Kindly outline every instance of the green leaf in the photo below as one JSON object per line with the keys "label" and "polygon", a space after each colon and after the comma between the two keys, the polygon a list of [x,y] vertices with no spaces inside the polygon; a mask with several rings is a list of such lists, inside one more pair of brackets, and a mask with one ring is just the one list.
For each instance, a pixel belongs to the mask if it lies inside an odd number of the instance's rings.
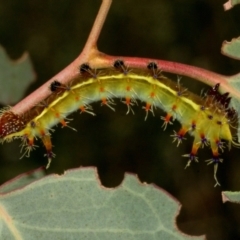
{"label": "green leaf", "polygon": [[240,4],[240,0],[228,0],[228,2],[226,2],[223,6],[225,11],[229,10],[235,6],[235,5]]}
{"label": "green leaf", "polygon": [[24,173],[13,179],[7,182],[0,186],[0,194],[7,193],[21,188],[41,178],[45,176],[45,173],[43,169],[44,168],[40,168],[26,173]]}
{"label": "green leaf", "polygon": [[32,66],[31,61],[27,53],[24,53],[20,59],[13,61],[8,57],[4,49],[0,45],[0,99],[0,103],[5,104],[11,104],[16,102],[20,100],[23,96],[27,88],[35,79],[35,74]]}
{"label": "green leaf", "polygon": [[[236,95],[234,96],[232,96],[231,103],[231,107],[232,107],[236,110],[237,114],[237,118],[239,118],[240,108],[240,99],[239,95],[240,91],[240,73],[239,73],[232,76],[225,76],[226,81],[227,81],[230,86],[229,87],[231,92],[236,92]],[[238,124],[237,131],[237,136],[238,140],[236,142],[240,143],[240,127]]]}
{"label": "green leaf", "polygon": [[222,199],[224,203],[228,201],[231,202],[238,203],[239,205],[240,201],[240,192],[235,192],[225,191],[223,192],[222,193]]}
{"label": "green leaf", "polygon": [[179,211],[179,204],[171,197],[162,190],[152,185],[142,184],[137,180],[136,176],[126,174],[122,185],[115,189],[108,189],[101,186],[94,170],[89,168],[67,171],[63,176],[55,175],[51,175],[40,180],[34,182],[21,189],[5,194],[0,195],[0,239],[5,239],[9,240],[14,239],[52,239],[64,239],[68,240],[73,239],[101,239],[105,240],[109,239],[113,240],[124,239],[148,240],[187,239],[204,239],[199,237],[191,237],[183,234],[178,231],[175,225],[175,216]]}
{"label": "green leaf", "polygon": [[[227,77],[227,75],[225,78],[229,84],[232,89],[231,91],[234,92],[235,90],[236,94],[236,95],[232,97],[231,102],[231,107],[233,107],[239,115],[240,111],[240,98],[236,96],[239,96],[240,84],[240,74],[235,74],[235,75]],[[234,59],[240,60],[240,37],[238,38],[232,39],[232,41],[230,42],[225,41],[223,42],[221,50],[222,54]],[[240,143],[240,126],[238,126],[237,131],[238,143]]]}
{"label": "green leaf", "polygon": [[222,45],[222,46],[221,50],[222,54],[234,59],[240,60],[240,37],[236,38],[235,38],[231,40],[231,42],[224,41]]}

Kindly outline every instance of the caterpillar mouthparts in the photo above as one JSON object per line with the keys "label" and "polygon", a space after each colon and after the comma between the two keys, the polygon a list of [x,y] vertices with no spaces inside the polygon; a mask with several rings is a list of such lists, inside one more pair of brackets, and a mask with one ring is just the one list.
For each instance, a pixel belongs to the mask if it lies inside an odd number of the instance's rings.
{"label": "caterpillar mouthparts", "polygon": [[181,129],[175,132],[171,136],[178,146],[185,138],[186,132],[194,137],[193,143],[191,151],[183,156],[188,158],[187,167],[193,162],[198,162],[197,154],[199,147],[210,146],[212,151],[213,157],[205,162],[214,165],[214,177],[217,185],[220,185],[216,177],[217,168],[219,163],[223,161],[220,157],[220,152],[223,152],[226,144],[230,148],[232,144],[239,145],[233,141],[233,133],[238,124],[237,111],[230,106],[231,100],[228,93],[221,94],[219,91],[220,84],[217,84],[208,90],[205,95],[201,97],[192,93],[182,86],[179,81],[176,83],[165,77],[154,61],[147,64],[145,69],[133,68],[129,69],[122,60],[116,60],[111,68],[99,69],[92,69],[86,62],[79,67],[79,76],[72,81],[69,85],[65,85],[56,80],[51,83],[49,87],[51,94],[49,97],[35,106],[27,112],[21,115],[14,114],[10,108],[4,109],[0,112],[0,137],[2,142],[12,140],[19,137],[22,140],[21,149],[23,156],[29,156],[30,153],[36,146],[33,141],[37,138],[41,139],[46,149],[46,156],[48,160],[47,168],[55,155],[52,151],[52,146],[50,129],[59,123],[64,127],[70,127],[66,117],[71,113],[78,110],[94,115],[90,103],[100,101],[102,106],[107,106],[114,111],[114,99],[119,98],[127,107],[127,114],[133,111],[133,106],[137,104],[137,100],[144,102],[143,108],[146,113],[145,121],[150,111],[154,116],[154,109],[158,107],[165,111],[166,115],[160,117],[163,121],[162,127],[164,129],[176,119],[181,123]]}

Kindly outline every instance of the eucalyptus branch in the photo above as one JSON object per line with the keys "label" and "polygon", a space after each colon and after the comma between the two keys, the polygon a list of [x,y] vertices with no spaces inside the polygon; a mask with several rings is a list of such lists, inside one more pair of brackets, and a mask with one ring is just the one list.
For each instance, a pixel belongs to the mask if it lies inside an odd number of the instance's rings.
{"label": "eucalyptus branch", "polygon": [[90,62],[94,57],[96,62],[98,56],[102,55],[97,49],[97,42],[98,38],[112,2],[112,0],[103,0],[93,26],[88,38],[88,39],[82,52],[73,62],[64,69],[50,79],[44,84],[13,107],[12,106],[12,111],[17,114],[23,114],[37,104],[45,99],[50,96],[51,92],[49,89],[49,85],[50,85],[52,81],[56,80],[56,79],[64,84],[71,82],[79,73],[79,67],[82,63],[86,62]]}
{"label": "eucalyptus branch", "polygon": [[97,46],[97,41],[105,21],[112,2],[112,0],[102,0],[102,3],[86,43],[82,52],[73,62],[60,72],[53,77],[40,87],[13,107],[12,111],[17,114],[24,113],[40,102],[47,98],[51,93],[49,87],[52,81],[57,80],[66,85],[79,75],[79,66],[84,63],[88,62],[92,68],[100,68],[111,67],[114,61],[117,59],[123,60],[128,67],[133,67],[146,68],[146,62],[155,61],[163,72],[167,72],[187,76],[195,80],[198,80],[209,85],[214,85],[217,83],[221,83],[221,90],[229,93],[236,98],[240,99],[240,93],[229,85],[227,80],[232,77],[222,75],[200,68],[180,63],[154,59],[113,56],[107,55],[98,51]]}

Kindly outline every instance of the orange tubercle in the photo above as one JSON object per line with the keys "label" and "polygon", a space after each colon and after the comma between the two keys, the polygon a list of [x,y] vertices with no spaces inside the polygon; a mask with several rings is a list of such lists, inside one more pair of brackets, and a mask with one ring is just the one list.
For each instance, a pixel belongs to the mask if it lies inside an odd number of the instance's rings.
{"label": "orange tubercle", "polygon": [[29,146],[33,146],[34,144],[34,138],[28,138],[30,137],[27,138],[28,144]]}
{"label": "orange tubercle", "polygon": [[129,91],[127,92],[131,91],[131,86],[128,85],[126,88],[126,91]]}
{"label": "orange tubercle", "polygon": [[161,117],[161,118],[164,122],[162,126],[164,130],[165,130],[168,124],[172,124],[171,120],[172,116],[170,113],[166,113],[168,114],[164,117]]}
{"label": "orange tubercle", "polygon": [[130,105],[131,101],[131,98],[130,97],[126,97],[125,99],[125,103],[126,105]]}
{"label": "orange tubercle", "polygon": [[106,98],[102,98],[102,105],[107,105],[107,99]]}
{"label": "orange tubercle", "polygon": [[99,90],[101,93],[105,91],[104,87],[102,85],[99,89]]}
{"label": "orange tubercle", "polygon": [[172,107],[172,111],[176,111],[177,107],[177,105],[175,103]]}
{"label": "orange tubercle", "polygon": [[183,136],[186,134],[188,130],[187,127],[183,126],[178,132],[178,135]]}
{"label": "orange tubercle", "polygon": [[67,122],[63,119],[61,119],[60,122],[62,125],[62,127],[66,127],[67,126]]}
{"label": "orange tubercle", "polygon": [[149,111],[151,108],[151,104],[150,103],[146,103],[146,106],[144,107],[145,111]]}
{"label": "orange tubercle", "polygon": [[156,96],[155,92],[151,92],[150,95],[151,98],[154,98]]}

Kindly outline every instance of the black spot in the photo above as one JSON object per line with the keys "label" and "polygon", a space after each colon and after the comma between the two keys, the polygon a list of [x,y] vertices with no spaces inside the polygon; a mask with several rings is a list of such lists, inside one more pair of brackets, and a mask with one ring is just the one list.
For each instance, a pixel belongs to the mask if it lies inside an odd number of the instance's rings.
{"label": "black spot", "polygon": [[207,95],[210,96],[215,96],[216,97],[220,95],[218,91],[220,86],[220,83],[218,83],[210,89],[208,90]]}
{"label": "black spot", "polygon": [[226,110],[228,108],[231,100],[231,97],[230,97],[226,99],[222,104]]}
{"label": "black spot", "polygon": [[116,69],[120,71],[125,75],[127,75],[129,71],[128,70],[128,69],[122,60],[116,60],[113,65]]}
{"label": "black spot", "polygon": [[125,65],[123,61],[121,60],[116,60],[113,65],[116,69],[123,68],[125,68]]}
{"label": "black spot", "polygon": [[212,115],[208,115],[208,119],[212,120],[213,118],[213,116]]}
{"label": "black spot", "polygon": [[36,127],[36,123],[33,121],[31,121],[30,124],[31,128],[35,128]]}
{"label": "black spot", "polygon": [[150,70],[154,70],[158,69],[158,67],[156,63],[154,62],[150,62],[147,66],[148,69]]}
{"label": "black spot", "polygon": [[194,123],[192,123],[191,127],[192,131],[196,130],[196,124]]}
{"label": "black spot", "polygon": [[61,85],[61,83],[55,80],[55,81],[52,82],[49,88],[50,88],[51,92],[55,92]]}
{"label": "black spot", "polygon": [[229,108],[226,110],[227,116],[227,118],[231,120],[234,119],[237,113],[235,109],[233,108]]}
{"label": "black spot", "polygon": [[88,72],[90,72],[92,70],[88,64],[86,63],[85,63],[81,65],[79,69],[81,74]]}

